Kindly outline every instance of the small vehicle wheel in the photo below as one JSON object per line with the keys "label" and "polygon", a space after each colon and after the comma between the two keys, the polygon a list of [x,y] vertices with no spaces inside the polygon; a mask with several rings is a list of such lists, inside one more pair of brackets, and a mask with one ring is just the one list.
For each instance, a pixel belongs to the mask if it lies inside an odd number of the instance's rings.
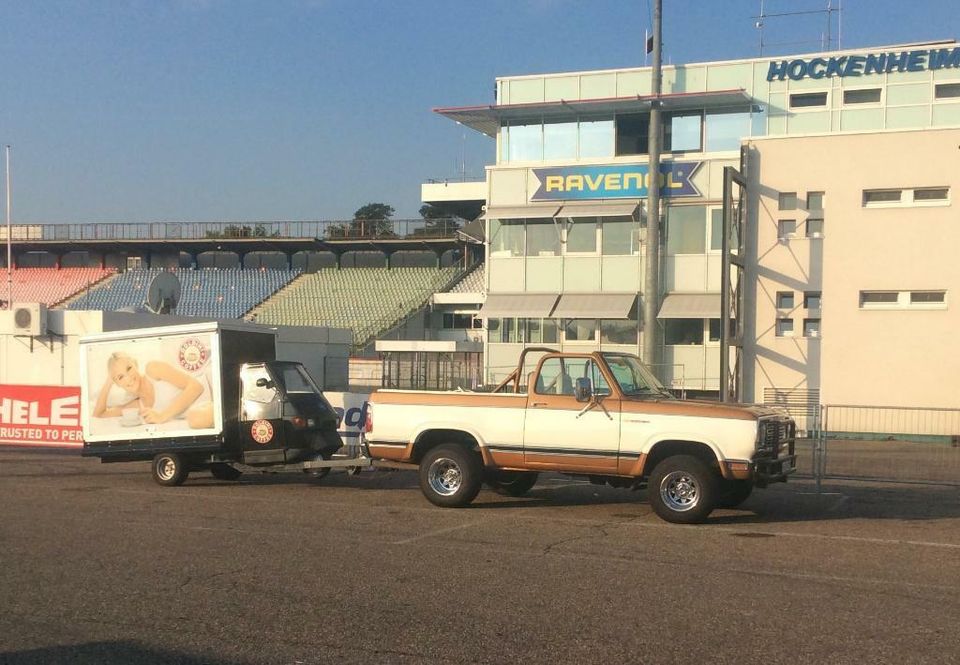
{"label": "small vehicle wheel", "polygon": [[230,481],[236,481],[242,476],[242,472],[238,470],[229,464],[225,463],[215,463],[210,465],[209,469],[212,476],[217,480]]}
{"label": "small vehicle wheel", "polygon": [[179,486],[185,481],[189,473],[187,462],[180,454],[174,453],[160,453],[154,457],[152,464],[152,473],[155,481],[162,486]]}
{"label": "small vehicle wheel", "polygon": [[677,455],[661,461],[653,470],[648,485],[648,494],[651,505],[658,516],[668,522],[690,524],[704,522],[713,509],[718,499],[718,485],[719,475],[698,458],[690,455]]}
{"label": "small vehicle wheel", "polygon": [[421,461],[419,474],[421,490],[429,501],[441,507],[460,507],[468,505],[478,494],[482,484],[482,462],[478,454],[459,444],[443,444],[430,450]]}
{"label": "small vehicle wheel", "polygon": [[720,487],[720,495],[716,505],[721,508],[734,508],[742,504],[750,495],[753,489],[754,485],[751,480],[723,480]]}
{"label": "small vehicle wheel", "polygon": [[514,497],[519,497],[523,496],[533,488],[537,481],[538,477],[538,472],[510,471],[499,471],[491,473],[487,478],[486,482],[489,487],[495,491],[501,494]]}

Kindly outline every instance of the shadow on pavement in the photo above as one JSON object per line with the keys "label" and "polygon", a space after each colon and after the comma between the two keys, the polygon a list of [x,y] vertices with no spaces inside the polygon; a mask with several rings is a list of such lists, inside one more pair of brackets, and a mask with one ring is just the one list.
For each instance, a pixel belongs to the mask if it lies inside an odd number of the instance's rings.
{"label": "shadow on pavement", "polygon": [[220,660],[206,656],[201,657],[175,651],[157,649],[128,641],[103,641],[76,645],[51,647],[12,652],[0,652],[0,662],[4,665],[46,665],[52,663],[62,663],[99,665],[158,664],[207,665],[232,665],[241,661]]}

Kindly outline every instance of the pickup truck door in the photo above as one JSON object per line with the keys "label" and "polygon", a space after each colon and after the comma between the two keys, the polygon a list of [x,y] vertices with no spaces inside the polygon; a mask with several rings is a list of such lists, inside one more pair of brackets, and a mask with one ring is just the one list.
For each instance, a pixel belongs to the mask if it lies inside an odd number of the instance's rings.
{"label": "pickup truck door", "polygon": [[[543,359],[535,384],[529,387],[524,432],[524,463],[527,467],[598,473],[614,472],[617,467],[620,432],[620,403],[611,393],[608,383],[590,356],[553,356]],[[574,381],[580,377],[591,378],[594,394],[600,397],[595,404],[578,403],[574,394]]]}

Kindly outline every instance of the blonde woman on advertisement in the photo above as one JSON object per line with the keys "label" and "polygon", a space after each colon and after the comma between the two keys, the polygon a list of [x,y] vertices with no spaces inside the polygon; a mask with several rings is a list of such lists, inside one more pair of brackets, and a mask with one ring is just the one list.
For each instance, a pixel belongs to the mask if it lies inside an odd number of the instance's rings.
{"label": "blonde woman on advertisement", "polygon": [[[138,361],[127,353],[113,352],[107,362],[107,378],[94,407],[94,417],[120,417],[125,409],[137,408],[144,423],[158,424],[182,417],[191,429],[205,429],[213,427],[213,407],[209,389],[204,383],[168,363],[161,361],[150,361],[146,363],[144,372],[140,373]],[[119,406],[107,406],[107,400],[112,385],[116,385],[126,392],[130,400]]]}

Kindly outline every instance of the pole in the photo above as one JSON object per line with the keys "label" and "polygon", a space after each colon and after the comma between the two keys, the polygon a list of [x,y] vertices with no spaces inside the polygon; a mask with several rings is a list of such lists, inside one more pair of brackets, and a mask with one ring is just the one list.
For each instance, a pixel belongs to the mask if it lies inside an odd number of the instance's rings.
{"label": "pole", "polygon": [[659,345],[659,329],[657,319],[659,302],[660,206],[660,172],[661,126],[660,97],[662,86],[662,0],[655,0],[653,19],[652,99],[649,124],[649,158],[647,210],[647,228],[645,252],[645,272],[643,297],[643,361],[652,366],[658,365]]}
{"label": "pole", "polygon": [[12,309],[13,304],[12,295],[12,237],[11,214],[11,185],[10,162],[10,151],[11,147],[9,144],[5,146],[5,174],[6,208],[7,254],[6,260],[7,264],[7,310]]}

